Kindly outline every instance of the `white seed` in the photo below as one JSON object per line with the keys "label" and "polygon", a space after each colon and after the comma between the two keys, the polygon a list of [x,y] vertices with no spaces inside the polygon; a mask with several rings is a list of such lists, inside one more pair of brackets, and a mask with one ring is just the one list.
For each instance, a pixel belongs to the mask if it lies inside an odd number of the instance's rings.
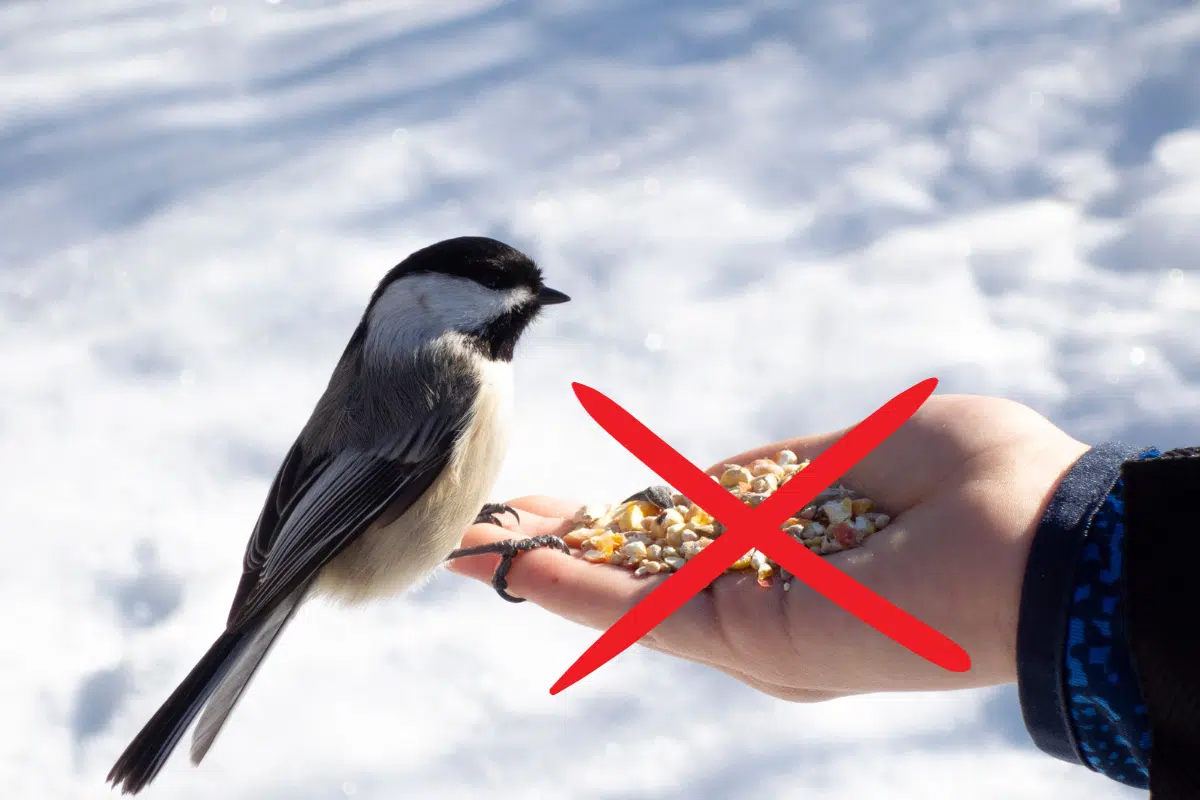
{"label": "white seed", "polygon": [[669,546],[663,548],[661,552],[661,560],[665,561],[669,558],[678,557],[679,553],[675,546]]}
{"label": "white seed", "polygon": [[805,532],[808,537],[816,538],[821,536],[826,532],[826,527],[819,522],[813,521],[805,528]]}
{"label": "white seed", "polygon": [[665,539],[669,547],[678,547],[682,542],[682,535],[686,528],[684,523],[680,523],[671,526],[667,529]]}
{"label": "white seed", "polygon": [[849,498],[845,498],[839,501],[832,501],[824,503],[820,508],[826,515],[831,525],[836,524],[852,517],[852,502]]}
{"label": "white seed", "polygon": [[678,557],[667,557],[663,559],[663,563],[664,563],[673,570],[678,570],[683,568],[686,564],[685,559]]}
{"label": "white seed", "polygon": [[746,503],[752,507],[756,506],[762,503],[768,496],[766,493],[752,492],[747,492],[742,498]]}
{"label": "white seed", "polygon": [[804,532],[806,531],[806,526],[798,525],[799,524],[786,527],[784,531],[790,536],[797,539],[801,539],[808,535]]}
{"label": "white seed", "polygon": [[703,549],[697,541],[689,541],[684,543],[680,549],[682,557],[689,560],[699,553]]}
{"label": "white seed", "polygon": [[663,526],[664,530],[673,525],[685,523],[685,515],[676,508],[672,508],[663,513]]}
{"label": "white seed", "polygon": [[699,537],[699,533],[694,530],[685,528],[680,535],[681,543],[695,542]]}
{"label": "white seed", "polygon": [[775,462],[782,467],[786,467],[790,465],[794,465],[798,463],[798,457],[793,451],[786,449],[776,452],[774,459]]}
{"label": "white seed", "polygon": [[768,494],[776,491],[779,485],[778,477],[770,473],[756,477],[751,483],[752,492]]}
{"label": "white seed", "polygon": [[660,573],[665,568],[662,563],[655,561],[643,561],[635,571],[635,575],[641,576],[644,575],[651,575]]}
{"label": "white seed", "polygon": [[626,543],[619,552],[627,559],[633,562],[642,560],[647,556],[648,550],[646,544],[642,541],[632,541]]}
{"label": "white seed", "polygon": [[662,547],[656,544],[652,544],[647,549],[646,559],[657,561],[661,559]]}
{"label": "white seed", "polygon": [[891,519],[889,515],[880,513],[876,513],[870,517],[877,531],[882,529],[890,523]]}
{"label": "white seed", "polygon": [[767,562],[767,556],[763,552],[755,550],[750,559],[750,566],[755,569],[761,569]]}

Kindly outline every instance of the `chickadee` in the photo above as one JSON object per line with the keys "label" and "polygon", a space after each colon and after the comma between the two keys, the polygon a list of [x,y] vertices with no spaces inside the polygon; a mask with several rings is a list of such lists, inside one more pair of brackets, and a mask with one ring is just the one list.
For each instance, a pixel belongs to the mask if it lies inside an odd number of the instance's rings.
{"label": "chickadee", "polygon": [[412,254],[383,276],[309,420],[277,472],[245,552],[242,573],[224,631],[116,761],[106,780],[134,795],[153,780],[192,721],[204,708],[191,743],[191,762],[199,765],[276,639],[305,601],[317,595],[353,603],[399,593],[413,586],[445,560],[490,552],[503,556],[492,585],[506,600],[521,602],[507,594],[505,576],[516,553],[548,545],[569,553],[562,540],[549,536],[455,549],[472,522],[499,522],[496,515],[513,509],[487,502],[507,447],[512,406],[511,362],[517,340],[545,306],[569,301],[568,295],[544,286],[540,269],[525,254],[490,238],[464,237],[440,242]]}

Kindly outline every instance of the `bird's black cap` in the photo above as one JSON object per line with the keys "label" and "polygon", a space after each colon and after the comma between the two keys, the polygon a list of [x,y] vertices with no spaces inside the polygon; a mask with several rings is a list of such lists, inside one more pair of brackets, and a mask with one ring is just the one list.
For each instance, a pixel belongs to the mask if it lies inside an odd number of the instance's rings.
{"label": "bird's black cap", "polygon": [[466,236],[444,240],[416,251],[390,270],[382,279],[377,293],[381,294],[393,281],[405,276],[420,273],[435,273],[465,278],[476,282],[488,288],[502,291],[518,287],[526,287],[537,293],[543,288],[543,277],[540,269],[532,259],[518,250],[497,240],[485,237]]}

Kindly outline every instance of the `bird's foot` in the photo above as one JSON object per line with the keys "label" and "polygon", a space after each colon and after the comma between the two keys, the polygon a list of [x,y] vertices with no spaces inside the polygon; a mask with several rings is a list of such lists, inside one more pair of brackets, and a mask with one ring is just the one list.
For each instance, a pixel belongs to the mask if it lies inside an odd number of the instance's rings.
{"label": "bird's foot", "polygon": [[[447,556],[446,561],[477,555],[501,555],[501,560],[492,577],[491,585],[501,597],[510,602],[516,603],[525,602],[524,598],[517,598],[507,593],[507,575],[511,567],[513,559],[520,553],[543,547],[551,547],[569,555],[571,548],[560,538],[552,534],[523,539],[509,539],[455,550]],[[489,507],[485,506],[481,516],[485,515]],[[503,506],[515,515],[515,511]]]}

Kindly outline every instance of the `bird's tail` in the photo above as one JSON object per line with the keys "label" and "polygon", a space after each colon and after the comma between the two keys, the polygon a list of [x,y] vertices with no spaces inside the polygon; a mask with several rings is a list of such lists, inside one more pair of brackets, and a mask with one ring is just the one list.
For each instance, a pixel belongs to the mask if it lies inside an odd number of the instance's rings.
{"label": "bird's tail", "polygon": [[199,764],[205,756],[249,683],[281,633],[300,605],[304,593],[303,589],[292,594],[269,615],[257,630],[239,649],[200,718],[193,736],[191,759],[194,764]]}
{"label": "bird's tail", "polygon": [[297,591],[278,606],[259,624],[249,630],[223,633],[135,737],[113,766],[106,780],[115,786],[121,785],[122,794],[137,794],[154,779],[195,717],[211,698],[213,702],[202,717],[193,741],[192,762],[199,764],[278,635],[299,607],[304,592]]}

